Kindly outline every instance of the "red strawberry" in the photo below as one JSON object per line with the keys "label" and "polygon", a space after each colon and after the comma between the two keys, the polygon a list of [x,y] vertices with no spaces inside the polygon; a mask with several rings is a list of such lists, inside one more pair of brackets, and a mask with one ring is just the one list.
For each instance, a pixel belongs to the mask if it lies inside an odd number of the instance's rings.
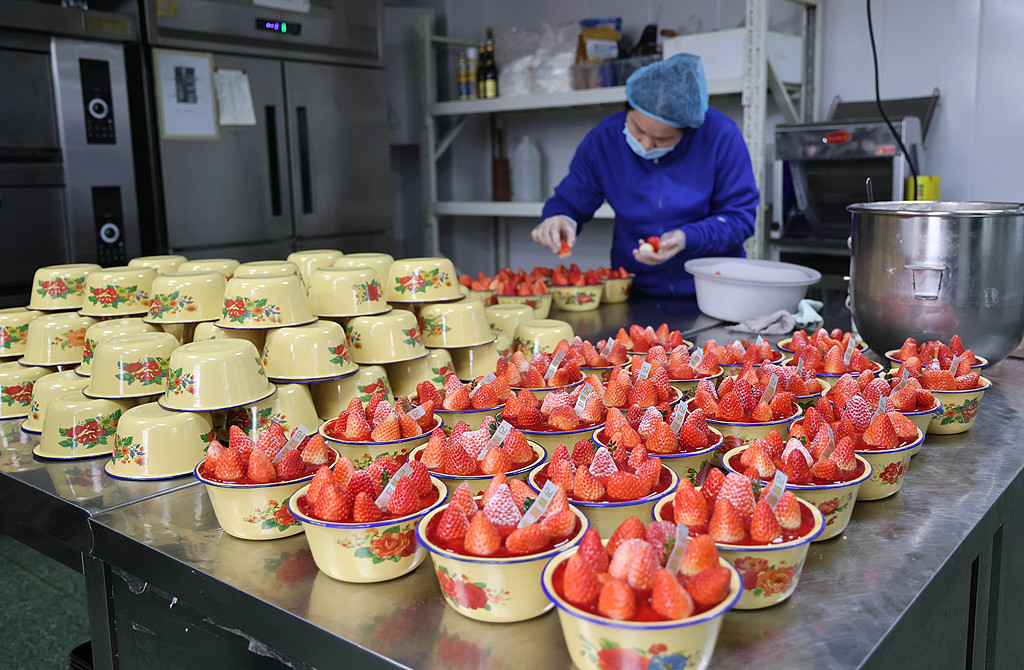
{"label": "red strawberry", "polygon": [[782,536],[782,529],[775,517],[771,506],[766,502],[762,501],[757,503],[751,520],[750,529],[750,537],[755,541],[765,543],[769,543]]}
{"label": "red strawberry", "polygon": [[827,482],[832,483],[838,482],[841,478],[840,470],[834,461],[826,459],[816,462],[811,468],[811,474],[813,478]]}
{"label": "red strawberry", "polygon": [[467,482],[461,482],[457,487],[450,500],[450,505],[458,506],[466,514],[467,518],[472,518],[479,509],[473,497],[472,490]]}
{"label": "red strawberry", "polygon": [[319,433],[315,433],[307,438],[304,445],[301,449],[301,456],[303,461],[309,464],[316,465],[322,465],[328,462],[328,450],[325,439]]}
{"label": "red strawberry", "polygon": [[918,436],[918,430],[912,421],[905,416],[897,412],[886,412],[894,431],[899,439],[910,441],[916,440]]}
{"label": "red strawberry", "polygon": [[241,457],[238,450],[229,448],[222,453],[217,459],[214,475],[215,478],[225,481],[234,481],[242,478],[244,474]]}
{"label": "red strawberry", "polygon": [[468,553],[479,556],[488,556],[494,554],[501,546],[501,537],[485,514],[475,514],[471,520],[464,541],[464,548]]}
{"label": "red strawberry", "polygon": [[727,568],[719,566],[703,571],[689,578],[684,586],[697,607],[710,608],[720,603],[730,594],[730,587],[731,573]]}
{"label": "red strawberry", "polygon": [[646,479],[651,489],[653,489],[660,479],[662,464],[661,459],[657,457],[652,457],[644,461],[639,468],[636,469],[635,474],[642,479]]}
{"label": "red strawberry", "polygon": [[506,437],[502,445],[502,448],[514,464],[521,465],[531,462],[535,459],[535,454],[532,447],[528,444],[524,435],[518,430],[513,428]]}
{"label": "red strawberry", "polygon": [[429,470],[440,470],[443,462],[445,451],[445,444],[446,436],[442,428],[438,427],[432,431],[427,445],[420,457],[420,462],[424,464]]}
{"label": "red strawberry", "polygon": [[308,490],[305,497],[310,504],[313,504],[325,486],[333,481],[333,474],[328,466],[322,466],[314,475],[312,479]]}
{"label": "red strawberry", "polygon": [[396,416],[393,413],[382,421],[371,433],[371,439],[376,442],[390,442],[400,440],[402,436],[400,425]]}
{"label": "red strawberry", "polygon": [[872,446],[884,448],[893,448],[899,445],[899,441],[888,416],[883,414],[872,421],[869,427],[864,433],[863,438],[865,443]]}
{"label": "red strawberry", "polygon": [[658,402],[657,390],[649,379],[639,379],[630,391],[627,397],[627,401],[630,406],[635,406],[642,409],[655,406]]}
{"label": "red strawberry", "polygon": [[651,433],[647,441],[647,450],[656,454],[671,454],[678,451],[678,443],[675,435],[672,431],[670,426],[663,421],[659,420],[653,425]]}
{"label": "red strawberry", "polygon": [[598,611],[606,617],[617,620],[629,620],[634,616],[636,609],[636,601],[633,591],[625,581],[612,578],[605,582],[601,589],[598,601]]}
{"label": "red strawberry", "polygon": [[709,504],[709,509],[713,509],[713,506],[716,504],[718,495],[725,478],[724,473],[717,468],[711,468],[701,489],[701,492],[707,500]]}
{"label": "red strawberry", "polygon": [[708,526],[709,532],[716,542],[731,543],[741,541],[746,535],[742,518],[732,505],[728,499],[720,495]]}
{"label": "red strawberry", "polygon": [[348,441],[369,441],[371,434],[371,429],[369,424],[361,413],[351,413],[346,420],[344,431],[344,439]]}
{"label": "red strawberry", "polygon": [[660,564],[664,564],[673,548],[675,543],[676,523],[669,521],[654,521],[648,525],[645,536],[645,540],[657,550]]}
{"label": "red strawberry", "polygon": [[[482,506],[487,504],[490,500],[500,489],[502,485],[508,485],[507,477],[503,474],[498,474],[493,476],[484,491],[480,496],[479,503]],[[515,502],[515,498],[513,498],[513,502]],[[509,490],[511,493],[511,488]]]}
{"label": "red strawberry", "polygon": [[567,492],[571,492],[574,484],[575,474],[575,468],[570,460],[562,459],[553,461],[548,466],[548,478]]}
{"label": "red strawberry", "polygon": [[571,458],[575,466],[589,466],[593,461],[595,452],[593,444],[589,439],[584,439],[577,442],[572,448]]}
{"label": "red strawberry", "polygon": [[323,487],[313,505],[312,516],[325,521],[343,521],[349,516],[349,501],[337,485],[332,482],[328,481]]}
{"label": "red strawberry", "polygon": [[584,534],[579,546],[578,555],[582,556],[595,572],[599,573],[608,571],[610,559],[602,542],[598,531],[594,528],[590,528]]}
{"label": "red strawberry", "polygon": [[228,447],[234,449],[247,457],[254,445],[249,436],[237,425],[232,425],[229,429],[229,434]]}
{"label": "red strawberry", "polygon": [[566,508],[554,514],[549,513],[541,522],[541,524],[552,538],[559,539],[569,537],[574,531],[576,524],[576,517],[572,510]]}
{"label": "red strawberry", "polygon": [[785,491],[776,505],[774,512],[777,521],[782,528],[792,530],[798,528],[801,522],[801,511],[800,506],[794,494],[790,491]]}
{"label": "red strawberry", "polygon": [[376,504],[373,497],[369,494],[365,492],[360,492],[355,498],[353,506],[352,517],[354,522],[362,524],[376,522],[383,518],[383,511]]}
{"label": "red strawberry", "polygon": [[723,498],[728,500],[741,517],[746,518],[753,514],[755,503],[751,481],[745,477],[731,472],[725,478],[718,496],[719,503]]}
{"label": "red strawberry", "polygon": [[507,484],[501,484],[496,491],[484,505],[483,510],[484,514],[495,527],[511,528],[517,525],[522,517],[522,513],[516,505]]}
{"label": "red strawberry", "polygon": [[512,531],[505,540],[506,549],[511,553],[517,555],[523,555],[537,553],[549,542],[550,537],[547,531],[542,525],[533,524]]}
{"label": "red strawberry", "polygon": [[[843,438],[837,443],[835,448],[828,458],[837,465],[840,470],[847,471],[853,471],[857,466],[857,462],[855,456],[853,442],[850,438]],[[915,431],[916,436],[916,426]]]}
{"label": "red strawberry", "polygon": [[276,478],[277,474],[273,465],[270,460],[262,450],[254,449],[249,456],[247,477],[257,483],[268,483],[272,481]]}
{"label": "red strawberry", "polygon": [[466,476],[476,473],[478,469],[477,463],[469,456],[461,445],[456,443],[449,446],[445,450],[441,471],[446,474]]}
{"label": "red strawberry", "polygon": [[582,608],[587,608],[596,604],[602,589],[602,585],[598,578],[598,573],[579,552],[570,557],[566,564],[563,580],[563,587],[566,600],[575,605]]}
{"label": "red strawberry", "polygon": [[822,372],[829,374],[841,374],[846,372],[846,366],[843,362],[843,356],[837,345],[833,345],[828,351],[825,356],[822,366]]}
{"label": "red strawberry", "polygon": [[276,471],[278,479],[282,481],[293,480],[302,477],[305,472],[305,465],[297,450],[292,450],[287,453],[276,466]]}
{"label": "red strawberry", "polygon": [[411,477],[404,477],[399,480],[393,493],[388,502],[387,508],[389,512],[397,517],[405,517],[420,510],[419,495],[417,490],[416,484]]}
{"label": "red strawberry", "polygon": [[220,442],[214,439],[207,448],[204,463],[204,470],[208,475],[214,472],[216,467],[216,461],[220,454],[226,450]]}
{"label": "red strawberry", "polygon": [[669,570],[661,568],[655,574],[652,596],[652,608],[660,615],[670,620],[682,619],[691,615],[695,606],[690,595]]}
{"label": "red strawberry", "polygon": [[600,479],[608,477],[618,470],[614,460],[607,448],[602,446],[598,448],[590,465],[588,466],[591,474]]}
{"label": "red strawberry", "polygon": [[626,578],[629,585],[638,590],[645,591],[652,589],[654,585],[654,575],[660,567],[659,552],[649,543],[644,540],[640,540],[630,561],[627,570]]}
{"label": "red strawberry", "polygon": [[570,431],[579,427],[579,419],[573,410],[568,407],[557,407],[548,418],[548,424],[553,428],[560,431]]}
{"label": "red strawberry", "polygon": [[442,514],[437,529],[438,537],[444,540],[458,540],[464,538],[469,528],[469,522],[464,511],[459,506],[448,505]]}
{"label": "red strawberry", "polygon": [[617,527],[605,546],[605,549],[609,556],[613,556],[616,550],[621,543],[629,539],[645,538],[646,530],[642,521],[635,516],[630,516]]}
{"label": "red strawberry", "polygon": [[576,498],[586,501],[598,501],[605,495],[605,487],[590,472],[586,467],[579,467],[576,472],[573,483],[573,493]]}
{"label": "red strawberry", "polygon": [[744,413],[742,407],[734,393],[730,392],[721,397],[719,404],[719,408],[717,418],[722,421],[731,422],[737,422],[742,420]]}
{"label": "red strawberry", "polygon": [[605,485],[606,492],[610,498],[622,501],[637,500],[650,493],[650,482],[646,479],[625,471],[618,471],[609,476]]}
{"label": "red strawberry", "polygon": [[691,538],[680,564],[680,573],[688,577],[719,565],[719,556],[712,535],[702,534]]}
{"label": "red strawberry", "polygon": [[513,469],[510,457],[500,448],[493,447],[488,449],[485,457],[480,464],[480,470],[485,474],[493,475],[507,472]]}
{"label": "red strawberry", "polygon": [[784,470],[788,477],[789,481],[794,484],[809,484],[812,480],[811,472],[806,459],[799,451],[793,451],[787,456]]}
{"label": "red strawberry", "polygon": [[973,371],[956,377],[955,380],[956,390],[972,390],[980,387],[980,373]]}
{"label": "red strawberry", "polygon": [[705,525],[708,520],[708,510],[707,501],[701,493],[694,489],[689,479],[683,478],[680,482],[673,500],[674,521],[690,527],[697,527]]}

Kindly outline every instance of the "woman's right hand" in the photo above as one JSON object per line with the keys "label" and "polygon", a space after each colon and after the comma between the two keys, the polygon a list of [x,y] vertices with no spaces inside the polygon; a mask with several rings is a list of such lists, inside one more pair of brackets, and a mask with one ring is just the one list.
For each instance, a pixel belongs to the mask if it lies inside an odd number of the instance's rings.
{"label": "woman's right hand", "polygon": [[570,248],[574,246],[576,239],[576,225],[569,217],[559,215],[546,218],[532,230],[531,235],[533,241],[549,249],[554,253],[558,254],[561,248],[561,243],[563,239]]}

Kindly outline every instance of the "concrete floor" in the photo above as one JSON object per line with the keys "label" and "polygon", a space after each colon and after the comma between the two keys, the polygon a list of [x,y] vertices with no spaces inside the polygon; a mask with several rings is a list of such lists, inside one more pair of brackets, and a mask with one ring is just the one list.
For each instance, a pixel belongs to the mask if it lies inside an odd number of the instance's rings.
{"label": "concrete floor", "polygon": [[24,670],[69,668],[70,650],[89,639],[84,576],[7,536],[0,533],[0,561],[5,569],[4,579],[0,581],[0,667]]}

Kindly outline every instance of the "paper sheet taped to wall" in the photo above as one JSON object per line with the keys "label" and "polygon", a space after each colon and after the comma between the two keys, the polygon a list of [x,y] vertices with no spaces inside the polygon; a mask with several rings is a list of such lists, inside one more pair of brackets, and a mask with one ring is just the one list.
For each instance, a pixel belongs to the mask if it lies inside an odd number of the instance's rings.
{"label": "paper sheet taped to wall", "polygon": [[219,69],[214,72],[214,83],[216,88],[219,114],[219,121],[221,126],[249,126],[256,125],[256,120],[249,78],[243,70]]}

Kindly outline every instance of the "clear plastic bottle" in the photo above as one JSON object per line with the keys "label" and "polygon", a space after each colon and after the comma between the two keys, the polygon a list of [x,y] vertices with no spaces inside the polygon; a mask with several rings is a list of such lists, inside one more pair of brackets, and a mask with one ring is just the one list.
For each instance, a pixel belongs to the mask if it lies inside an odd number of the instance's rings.
{"label": "clear plastic bottle", "polygon": [[464,99],[471,100],[477,98],[477,50],[473,47],[468,47],[465,53],[466,71],[465,76],[466,94]]}
{"label": "clear plastic bottle", "polygon": [[528,135],[524,135],[513,152],[511,170],[511,200],[518,202],[538,202],[542,201],[541,168],[541,157],[540,150]]}

